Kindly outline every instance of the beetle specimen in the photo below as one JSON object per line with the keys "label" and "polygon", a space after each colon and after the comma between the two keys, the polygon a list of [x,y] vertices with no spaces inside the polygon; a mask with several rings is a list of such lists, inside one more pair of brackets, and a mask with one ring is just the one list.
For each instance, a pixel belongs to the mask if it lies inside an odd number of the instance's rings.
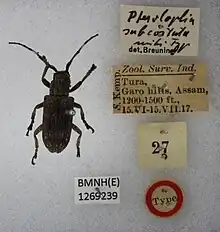
{"label": "beetle specimen", "polygon": [[[36,54],[40,60],[44,62],[45,66],[42,76],[42,81],[45,86],[49,88],[49,95],[46,95],[43,102],[35,106],[31,116],[31,122],[27,129],[26,135],[28,136],[33,127],[37,109],[43,108],[43,123],[35,129],[34,134],[35,148],[35,152],[33,157],[31,161],[32,165],[35,165],[35,159],[37,159],[37,155],[39,146],[37,135],[42,132],[43,141],[47,149],[52,153],[60,153],[65,149],[69,142],[71,134],[72,128],[78,135],[76,143],[77,153],[77,157],[80,157],[80,143],[82,135],[82,131],[74,124],[72,122],[75,112],[74,107],[80,110],[81,119],[85,125],[87,129],[90,129],[94,134],[94,129],[86,122],[83,110],[81,105],[75,102],[73,97],[68,94],[78,89],[86,79],[97,67],[94,63],[82,79],[72,87],[70,79],[69,69],[74,58],[79,54],[81,50],[87,43],[98,35],[97,34],[87,39],[84,43],[74,55],[66,65],[66,69],[63,71],[58,71],[55,66],[50,64],[45,56],[40,54],[31,48],[21,43],[15,42],[9,42],[9,44],[19,45],[23,47]],[[55,73],[53,75],[53,79],[50,83],[45,77],[48,69],[52,69]]]}

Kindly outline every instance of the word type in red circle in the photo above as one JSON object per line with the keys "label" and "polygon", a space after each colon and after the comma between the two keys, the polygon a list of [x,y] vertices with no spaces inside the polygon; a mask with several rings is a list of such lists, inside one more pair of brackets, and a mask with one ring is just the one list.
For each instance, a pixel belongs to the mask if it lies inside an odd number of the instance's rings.
{"label": "word type in red circle", "polygon": [[172,216],[178,212],[182,206],[183,202],[183,194],[181,188],[175,183],[171,181],[166,180],[162,180],[155,183],[148,188],[146,195],[146,202],[145,202],[151,213],[157,216],[162,217],[168,217]]}

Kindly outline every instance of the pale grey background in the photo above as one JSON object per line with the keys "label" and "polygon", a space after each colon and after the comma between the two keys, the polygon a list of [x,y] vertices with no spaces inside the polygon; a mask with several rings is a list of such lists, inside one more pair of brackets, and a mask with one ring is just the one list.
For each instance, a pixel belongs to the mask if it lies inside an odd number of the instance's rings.
{"label": "pale grey background", "polygon": [[[197,232],[220,231],[220,160],[219,156],[220,146],[220,28],[220,9],[219,0],[207,1],[183,0],[126,1],[106,0],[0,0],[0,32],[1,120],[0,205],[0,232],[26,232],[30,231],[41,232],[85,232],[117,231],[122,232],[168,232],[172,231],[185,232]],[[170,59],[158,57],[123,56],[119,51],[119,3],[124,3],[178,6],[201,7],[200,53],[199,59],[207,62],[209,66],[210,92],[210,112],[170,118],[112,115],[112,77],[110,71],[112,65],[127,62],[176,62],[196,60],[196,59]],[[74,94],[76,101],[83,105],[88,122],[97,130],[94,135],[87,131],[77,115],[76,122],[84,131],[81,145],[82,157],[77,160],[75,144],[76,134],[72,133],[72,139],[67,149],[60,156],[50,155],[43,145],[40,134],[39,158],[35,167],[29,164],[34,151],[33,132],[29,138],[25,136],[26,128],[30,122],[30,117],[33,107],[42,101],[44,96],[48,91],[40,81],[44,66],[35,56],[22,48],[8,45],[8,41],[13,40],[26,43],[47,56],[51,63],[61,69],[84,40],[98,32],[101,36],[90,43],[71,66],[72,82],[74,83],[82,78],[93,62],[99,67],[85,83],[81,89]],[[152,121],[171,121],[188,121],[188,169],[162,172],[141,170],[137,164],[136,128],[140,123]],[[158,177],[171,177],[181,184],[185,192],[185,202],[183,210],[175,217],[163,220],[150,215],[144,206],[144,192],[151,180]],[[74,176],[120,175],[122,180],[121,193],[121,205],[78,206],[74,205]],[[37,115],[35,127],[41,123],[42,111],[40,110]],[[52,71],[47,78],[51,80]]]}

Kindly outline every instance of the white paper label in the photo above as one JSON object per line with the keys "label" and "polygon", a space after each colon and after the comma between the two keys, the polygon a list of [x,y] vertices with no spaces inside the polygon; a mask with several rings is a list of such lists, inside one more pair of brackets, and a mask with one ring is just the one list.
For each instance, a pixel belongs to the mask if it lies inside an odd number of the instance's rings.
{"label": "white paper label", "polygon": [[75,204],[119,204],[120,202],[120,177],[118,176],[109,176],[105,177],[76,177],[75,180]]}
{"label": "white paper label", "polygon": [[191,113],[197,111],[208,111],[209,109],[208,87],[207,68],[202,62],[197,64],[162,65],[127,65],[113,67],[114,74],[113,105],[113,113],[134,114],[153,114],[157,115],[185,113]]}
{"label": "white paper label", "polygon": [[141,167],[146,168],[181,168],[187,166],[187,127],[185,122],[167,122],[165,123],[150,123],[144,124],[139,126],[138,131],[138,153],[139,163]]}
{"label": "white paper label", "polygon": [[126,53],[148,55],[162,55],[166,56],[170,55],[181,56],[197,56],[198,52],[199,29],[200,19],[200,8],[188,8],[166,7],[136,6],[137,5],[121,5],[120,17],[121,25],[120,29],[121,43],[122,51]]}

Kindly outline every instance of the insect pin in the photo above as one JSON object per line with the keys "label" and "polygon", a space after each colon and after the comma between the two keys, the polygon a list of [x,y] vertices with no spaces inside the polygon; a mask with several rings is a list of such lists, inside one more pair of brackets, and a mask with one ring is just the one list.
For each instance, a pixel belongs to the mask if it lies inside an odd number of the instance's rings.
{"label": "insect pin", "polygon": [[[80,157],[80,144],[82,135],[82,131],[79,127],[72,123],[75,113],[75,109],[79,109],[81,118],[86,128],[91,130],[94,134],[94,129],[87,123],[82,106],[74,100],[74,98],[68,95],[76,90],[77,90],[97,67],[94,63],[82,79],[73,86],[71,88],[71,83],[69,69],[71,65],[74,58],[79,54],[81,50],[89,41],[98,36],[97,34],[91,37],[83,43],[83,44],[72,57],[66,65],[66,69],[62,71],[58,71],[56,67],[50,64],[45,56],[40,54],[31,48],[21,43],[15,42],[9,42],[9,44],[18,45],[23,47],[34,53],[45,65],[41,80],[46,87],[49,88],[49,95],[44,96],[44,101],[34,107],[31,117],[31,122],[27,129],[26,135],[28,136],[31,129],[32,131],[37,109],[43,108],[43,120],[42,124],[37,127],[34,132],[35,150],[34,155],[32,158],[31,163],[35,166],[35,160],[37,157],[39,146],[37,135],[42,131],[42,136],[43,142],[47,149],[52,153],[61,153],[67,146],[70,140],[72,129],[79,135],[76,142],[77,153],[77,157]],[[51,69],[55,72],[53,75],[53,80],[50,82],[45,78],[46,74],[49,69]]]}

